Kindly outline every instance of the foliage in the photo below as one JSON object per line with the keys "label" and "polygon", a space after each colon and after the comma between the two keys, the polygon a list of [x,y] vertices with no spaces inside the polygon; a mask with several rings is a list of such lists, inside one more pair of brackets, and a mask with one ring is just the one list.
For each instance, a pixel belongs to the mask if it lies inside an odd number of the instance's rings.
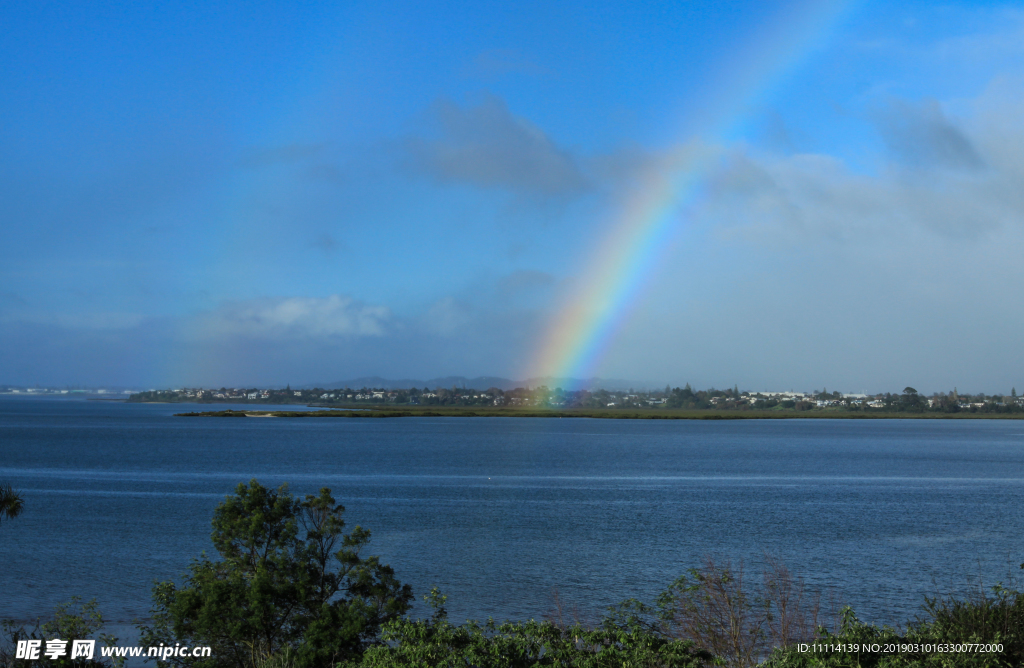
{"label": "foliage", "polygon": [[1003,655],[1007,665],[1024,666],[1024,594],[1014,589],[996,585],[989,592],[977,591],[964,598],[949,596],[927,598],[924,607],[925,617],[911,628],[929,632],[934,636],[956,642],[966,642],[974,638],[986,640],[997,638],[1003,645]]}
{"label": "foliage", "polygon": [[[988,594],[977,594],[964,599],[941,597],[927,599],[924,608],[925,616],[910,624],[905,631],[884,626],[879,627],[861,622],[849,608],[844,609],[841,628],[836,634],[823,633],[805,648],[795,645],[777,649],[763,665],[767,668],[1004,668],[1024,666],[1024,594],[997,586]],[[959,643],[1000,644],[1003,650],[998,652],[957,651],[947,645]],[[859,651],[836,651],[837,645],[856,645]],[[945,651],[936,651],[935,646],[945,646]],[[872,646],[871,651],[862,651],[865,645]]]}
{"label": "foliage", "polygon": [[20,515],[23,509],[23,500],[19,493],[13,490],[10,484],[0,485],[0,520],[5,519],[12,519]]}
{"label": "foliage", "polygon": [[572,666],[578,668],[694,668],[711,665],[712,658],[708,653],[697,650],[690,642],[667,638],[646,628],[635,618],[619,624],[608,621],[599,629],[586,629],[579,624],[564,629],[553,623],[533,621],[498,624],[491,620],[482,624],[470,621],[460,627],[450,623],[443,608],[444,598],[435,588],[426,599],[434,608],[435,614],[428,620],[396,620],[385,628],[384,643],[368,649],[361,661],[345,664],[346,668],[528,668],[547,666]]}
{"label": "foliage", "polygon": [[358,526],[345,535],[342,508],[325,488],[299,501],[288,492],[287,484],[273,491],[254,481],[242,485],[215,510],[212,540],[222,559],[214,561],[204,555],[193,562],[180,587],[171,582],[157,583],[153,591],[152,626],[141,626],[143,645],[185,643],[212,647],[212,658],[172,658],[169,663],[197,668],[259,665],[271,659],[301,668],[332,666],[339,661],[358,658],[366,647],[377,638],[381,626],[405,613],[413,596],[409,587],[398,582],[392,569],[376,557],[360,555],[370,538],[370,532]]}
{"label": "foliage", "polygon": [[822,625],[820,597],[806,591],[803,582],[770,556],[766,558],[760,582],[745,582],[742,564],[737,568],[706,558],[704,565],[675,580],[651,605],[632,599],[611,608],[602,623],[591,629],[577,622],[570,626],[534,621],[502,624],[469,622],[459,627],[447,622],[443,598],[435,589],[428,600],[436,611],[431,620],[395,622],[385,630],[386,644],[367,650],[361,668],[414,668],[573,666],[592,668],[611,666],[725,666],[744,668],[756,665],[774,649],[813,639]]}
{"label": "foliage", "polygon": [[[98,647],[92,660],[79,659],[71,660],[69,654],[74,640],[97,639],[105,646],[114,646],[118,639],[108,634],[96,634],[105,624],[95,599],[83,603],[80,597],[75,596],[69,601],[56,606],[53,617],[45,622],[37,622],[31,630],[10,620],[0,623],[4,639],[3,645],[0,649],[0,668],[33,668],[45,666],[55,668],[87,668],[103,666],[121,666],[124,659],[112,659],[107,662],[100,661]],[[44,657],[37,660],[15,659],[14,649],[20,640],[42,640],[45,649],[45,640],[59,639],[67,642],[67,655],[53,661]]]}

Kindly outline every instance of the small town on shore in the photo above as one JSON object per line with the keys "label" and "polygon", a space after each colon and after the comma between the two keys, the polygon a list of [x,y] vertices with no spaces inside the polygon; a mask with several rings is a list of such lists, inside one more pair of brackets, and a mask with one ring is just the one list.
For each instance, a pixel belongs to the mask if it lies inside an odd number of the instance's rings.
{"label": "small town on shore", "polygon": [[741,391],[737,388],[694,390],[688,384],[681,388],[668,386],[660,390],[627,390],[623,391],[551,389],[545,386],[504,390],[494,387],[483,390],[456,387],[392,389],[374,388],[305,389],[233,388],[183,388],[132,393],[128,398],[129,402],[262,404],[266,405],[303,404],[321,407],[382,406],[519,407],[565,409],[641,409],[831,411],[974,413],[1009,413],[1024,412],[1024,397],[1019,397],[1014,387],[1009,394],[965,394],[954,390],[925,395],[908,386],[898,393],[849,394],[823,389],[810,392],[782,391]]}

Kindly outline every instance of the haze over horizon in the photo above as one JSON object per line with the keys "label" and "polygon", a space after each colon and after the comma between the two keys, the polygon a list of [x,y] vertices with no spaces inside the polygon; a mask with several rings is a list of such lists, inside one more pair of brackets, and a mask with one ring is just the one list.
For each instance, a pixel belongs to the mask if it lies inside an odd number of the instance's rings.
{"label": "haze over horizon", "polygon": [[[0,382],[19,385],[280,386],[336,378],[526,377],[576,375],[535,369],[558,321],[602,274],[594,260],[640,192],[692,169],[693,155],[704,156],[699,186],[670,202],[671,224],[636,277],[637,288],[609,326],[606,344],[578,377],[646,379],[704,387],[862,391],[1003,391],[1023,387],[1024,236],[1024,9],[999,2],[781,2],[428,4],[394,1],[371,4],[220,3],[214,6],[148,6],[143,3],[7,3],[0,11],[6,37],[0,44],[0,222]],[[752,73],[765,42],[793,45],[771,74]],[[797,30],[800,18],[824,7],[832,18]],[[728,107],[715,101],[755,77]]]}

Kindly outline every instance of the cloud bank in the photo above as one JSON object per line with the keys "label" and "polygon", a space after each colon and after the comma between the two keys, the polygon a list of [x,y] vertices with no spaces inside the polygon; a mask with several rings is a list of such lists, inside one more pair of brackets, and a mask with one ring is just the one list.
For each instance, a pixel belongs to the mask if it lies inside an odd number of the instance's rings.
{"label": "cloud bank", "polygon": [[431,139],[416,137],[407,139],[405,149],[415,170],[442,183],[464,183],[484,188],[506,190],[523,196],[557,197],[574,197],[589,189],[589,182],[570,152],[560,147],[539,128],[527,120],[512,114],[502,99],[488,94],[479,105],[464,108],[448,100],[440,100],[432,111],[438,137]]}
{"label": "cloud bank", "polygon": [[233,337],[274,340],[291,339],[327,339],[337,337],[350,337],[383,336],[388,330],[393,315],[387,307],[367,305],[345,295],[331,295],[323,298],[304,297],[270,298],[226,303],[214,310],[197,316],[192,326],[199,336],[210,339]]}

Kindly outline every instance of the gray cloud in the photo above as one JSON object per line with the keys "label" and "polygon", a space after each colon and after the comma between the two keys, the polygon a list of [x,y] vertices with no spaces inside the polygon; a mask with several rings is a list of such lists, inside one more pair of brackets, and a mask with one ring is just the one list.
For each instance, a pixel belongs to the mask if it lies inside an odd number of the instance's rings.
{"label": "gray cloud", "polygon": [[973,169],[983,167],[983,161],[965,133],[949,121],[937,100],[927,100],[916,104],[892,99],[887,106],[874,114],[875,121],[882,137],[893,154],[908,164],[920,167],[931,167],[938,166],[950,168]]}
{"label": "gray cloud", "polygon": [[703,173],[708,167],[710,162],[718,159],[722,152],[721,147],[711,146],[697,138],[686,143],[673,146],[665,150],[652,150],[636,144],[627,144],[611,152],[590,156],[586,162],[589,173],[594,174],[594,179],[613,200],[627,198],[638,191],[646,191],[659,182],[666,188],[672,188],[671,182],[678,174],[693,170]]}
{"label": "gray cloud", "polygon": [[444,183],[464,183],[483,188],[507,190],[520,195],[565,198],[577,196],[588,190],[589,182],[570,152],[557,146],[542,130],[525,119],[514,115],[500,98],[488,95],[478,106],[463,108],[448,100],[440,100],[434,107],[434,119],[438,128],[438,137],[433,139],[411,138],[406,141],[405,149],[411,163],[416,170]]}

